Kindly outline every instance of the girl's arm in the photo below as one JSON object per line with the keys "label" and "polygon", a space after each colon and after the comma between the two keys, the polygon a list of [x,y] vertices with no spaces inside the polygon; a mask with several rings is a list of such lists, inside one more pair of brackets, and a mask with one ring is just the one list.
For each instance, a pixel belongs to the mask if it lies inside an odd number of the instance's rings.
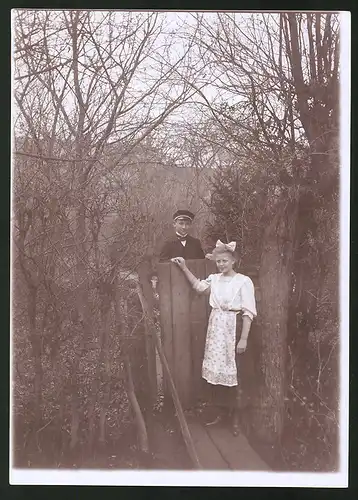
{"label": "girl's arm", "polygon": [[252,321],[250,317],[248,315],[244,315],[242,318],[242,327],[241,336],[239,341],[237,345],[237,350],[238,354],[245,352],[247,345],[247,340],[250,330]]}
{"label": "girl's arm", "polygon": [[251,279],[247,278],[241,290],[242,304],[243,315],[242,318],[242,330],[240,339],[237,345],[237,350],[238,354],[245,352],[247,345],[247,339],[250,331],[251,325],[253,319],[257,314],[256,310],[256,306],[254,290],[254,286]]}

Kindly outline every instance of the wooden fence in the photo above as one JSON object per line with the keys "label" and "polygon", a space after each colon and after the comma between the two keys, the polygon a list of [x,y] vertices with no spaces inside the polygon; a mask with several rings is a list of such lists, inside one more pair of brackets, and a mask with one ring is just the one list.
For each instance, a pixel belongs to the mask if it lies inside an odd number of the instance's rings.
{"label": "wooden fence", "polygon": [[[201,376],[201,370],[204,351],[206,333],[210,309],[208,296],[200,295],[193,291],[181,270],[174,263],[162,263],[157,265],[161,329],[162,333],[162,342],[167,360],[182,404],[184,408],[189,408],[205,390],[205,383]],[[188,260],[187,265],[194,275],[200,279],[204,279],[210,274],[217,272],[215,263],[208,260]],[[250,276],[254,283],[257,303],[259,306],[260,294],[257,281],[258,273],[257,268],[239,270],[244,274]],[[246,360],[242,369],[247,372],[245,377],[250,383],[254,372],[254,362],[252,355],[245,353]],[[253,340],[249,338],[249,345]]]}

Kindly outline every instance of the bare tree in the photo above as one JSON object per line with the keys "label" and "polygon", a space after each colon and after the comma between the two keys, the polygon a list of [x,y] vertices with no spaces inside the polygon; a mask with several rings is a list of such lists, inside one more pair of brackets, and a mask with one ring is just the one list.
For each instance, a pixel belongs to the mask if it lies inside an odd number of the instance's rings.
{"label": "bare tree", "polygon": [[[41,371],[44,357],[40,349],[43,333],[37,324],[40,312],[39,289],[42,293],[45,311],[50,299],[55,310],[62,304],[59,322],[72,332],[73,350],[67,359],[69,378],[65,385],[71,402],[71,448],[76,448],[81,415],[84,411],[83,368],[94,345],[105,389],[102,404],[100,437],[104,438],[104,424],[109,395],[109,380],[111,368],[109,357],[111,308],[113,277],[119,268],[130,269],[133,264],[131,249],[146,220],[136,221],[136,207],[128,205],[125,165],[138,146],[164,123],[168,116],[194,92],[189,85],[177,81],[175,72],[178,68],[195,78],[187,63],[187,50],[178,54],[172,50],[173,38],[166,30],[165,16],[157,13],[68,11],[18,11],[15,15],[15,184],[16,231],[14,235],[18,251],[17,257],[27,285],[33,356],[36,364],[35,391],[37,395],[35,406],[40,413],[41,405]],[[103,243],[102,230],[106,218],[123,209],[126,217],[121,216],[122,226],[120,259],[110,262],[107,248],[113,239]],[[89,424],[92,439],[95,428],[93,417],[98,394],[97,374],[95,369],[90,387]],[[125,227],[132,230],[129,239],[122,238]],[[124,183],[124,189],[114,189],[114,180]],[[66,323],[66,314],[72,309],[71,321]],[[165,52],[170,63],[161,56]],[[115,146],[115,155],[109,155]],[[124,281],[121,290],[126,293]]]}

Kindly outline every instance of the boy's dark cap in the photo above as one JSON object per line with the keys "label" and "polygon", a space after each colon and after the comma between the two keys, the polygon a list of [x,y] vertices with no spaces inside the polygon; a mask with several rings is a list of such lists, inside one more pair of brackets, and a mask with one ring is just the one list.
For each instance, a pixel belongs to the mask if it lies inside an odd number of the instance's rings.
{"label": "boy's dark cap", "polygon": [[192,222],[194,218],[194,214],[191,212],[187,210],[178,210],[174,213],[173,218],[174,221],[180,219],[188,219]]}

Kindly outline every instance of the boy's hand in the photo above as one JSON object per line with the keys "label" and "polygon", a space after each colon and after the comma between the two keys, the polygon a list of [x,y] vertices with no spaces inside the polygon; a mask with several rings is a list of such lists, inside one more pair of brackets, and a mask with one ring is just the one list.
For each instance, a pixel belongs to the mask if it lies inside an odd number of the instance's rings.
{"label": "boy's hand", "polygon": [[237,345],[236,350],[238,354],[241,354],[245,352],[246,350],[247,344],[247,340],[245,339],[240,339]]}

